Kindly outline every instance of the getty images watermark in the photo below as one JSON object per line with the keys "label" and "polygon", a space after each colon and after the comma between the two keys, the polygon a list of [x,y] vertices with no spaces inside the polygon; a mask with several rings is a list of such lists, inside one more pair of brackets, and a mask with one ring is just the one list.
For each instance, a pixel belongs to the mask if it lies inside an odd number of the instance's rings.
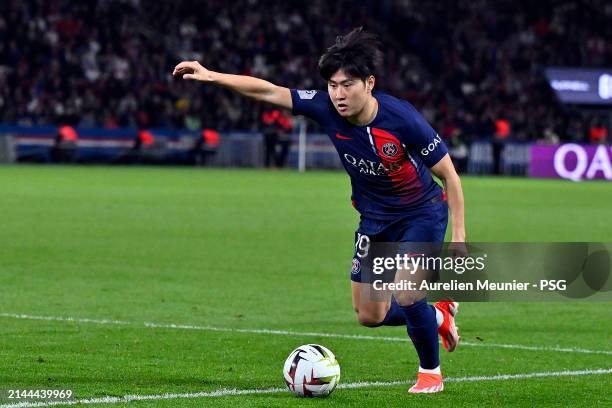
{"label": "getty images watermark", "polygon": [[[448,290],[454,291],[458,290],[467,291],[479,290],[490,291],[523,291],[533,288],[541,290],[565,290],[568,282],[562,279],[556,280],[548,280],[542,279],[535,283],[529,282],[519,282],[515,279],[508,282],[494,282],[487,279],[477,279],[473,282],[454,279],[449,282],[432,282],[426,279],[415,280],[403,279],[392,282],[384,282],[382,278],[372,282],[373,290],[381,290],[400,291],[404,290],[417,291]],[[486,267],[485,262],[488,254],[476,257],[432,257],[421,254],[416,256],[407,254],[401,255],[397,254],[393,257],[377,257],[373,259],[372,274],[381,275],[388,270],[403,271],[413,276],[417,274],[419,270],[450,270],[459,275],[472,271],[484,271]]]}
{"label": "getty images watermark", "polygon": [[426,292],[429,299],[451,299],[467,301],[512,301],[584,299],[602,301],[612,301],[612,244],[600,243],[493,243],[471,244],[459,251],[454,247],[418,243],[420,251],[413,251],[404,244],[390,243],[372,243],[371,247],[357,254],[362,282],[369,283],[375,299],[381,299],[380,292],[388,295],[403,291]]}

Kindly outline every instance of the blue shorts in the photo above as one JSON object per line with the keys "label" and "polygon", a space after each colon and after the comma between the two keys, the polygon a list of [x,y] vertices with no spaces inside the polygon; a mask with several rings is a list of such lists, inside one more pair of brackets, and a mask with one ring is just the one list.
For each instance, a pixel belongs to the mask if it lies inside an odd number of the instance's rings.
{"label": "blue shorts", "polygon": [[351,280],[355,282],[362,282],[361,265],[363,253],[370,247],[371,243],[383,242],[390,243],[412,242],[417,243],[443,243],[448,223],[448,207],[447,202],[442,200],[415,210],[411,214],[392,222],[386,222],[364,219],[360,221],[359,227],[355,234],[355,250],[352,262],[351,275]]}

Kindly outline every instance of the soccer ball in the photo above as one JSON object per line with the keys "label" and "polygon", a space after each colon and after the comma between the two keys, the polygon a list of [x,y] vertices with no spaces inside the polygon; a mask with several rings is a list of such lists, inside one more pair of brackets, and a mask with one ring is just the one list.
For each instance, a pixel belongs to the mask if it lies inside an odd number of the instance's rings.
{"label": "soccer ball", "polygon": [[289,390],[297,396],[306,397],[324,397],[330,394],[334,390],[340,379],[340,367],[334,355],[330,350],[323,346],[315,344],[307,344],[299,347],[292,351],[286,360],[284,366],[284,378]]}

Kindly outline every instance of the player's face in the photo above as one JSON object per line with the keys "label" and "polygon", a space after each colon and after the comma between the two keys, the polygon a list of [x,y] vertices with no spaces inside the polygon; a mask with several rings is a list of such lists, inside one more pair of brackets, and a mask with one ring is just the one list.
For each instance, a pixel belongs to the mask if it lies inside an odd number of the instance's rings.
{"label": "player's face", "polygon": [[342,70],[338,70],[328,81],[328,92],[333,103],[338,113],[343,117],[349,118],[358,116],[364,108],[368,99],[371,94],[367,84],[359,78],[350,76]]}

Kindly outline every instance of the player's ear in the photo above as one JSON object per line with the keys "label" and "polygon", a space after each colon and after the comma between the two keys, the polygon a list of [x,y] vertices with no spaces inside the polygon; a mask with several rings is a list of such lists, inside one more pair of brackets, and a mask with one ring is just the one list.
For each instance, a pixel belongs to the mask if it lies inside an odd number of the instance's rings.
{"label": "player's ear", "polygon": [[375,77],[372,75],[370,75],[366,80],[366,91],[368,92],[372,92],[373,89],[375,84]]}

